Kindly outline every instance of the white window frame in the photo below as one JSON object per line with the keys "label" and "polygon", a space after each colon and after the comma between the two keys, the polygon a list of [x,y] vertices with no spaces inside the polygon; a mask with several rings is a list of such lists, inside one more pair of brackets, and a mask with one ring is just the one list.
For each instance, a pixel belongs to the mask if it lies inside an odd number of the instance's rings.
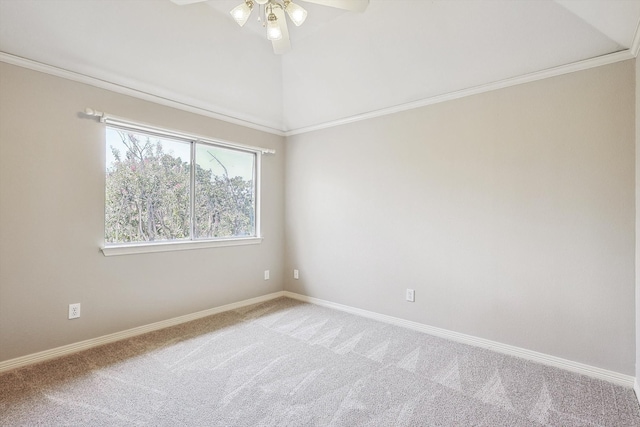
{"label": "white window frame", "polygon": [[[99,117],[100,121],[106,125],[132,132],[139,132],[156,136],[187,142],[191,144],[204,143],[220,147],[255,153],[255,231],[256,235],[248,237],[235,237],[194,239],[192,232],[189,240],[172,240],[145,242],[108,244],[104,241],[101,250],[104,256],[112,256],[186,250],[219,247],[260,244],[263,239],[261,232],[261,166],[263,154],[275,154],[275,150],[239,144],[160,128],[135,122],[87,109],[87,114]],[[104,132],[106,145],[106,127]]]}

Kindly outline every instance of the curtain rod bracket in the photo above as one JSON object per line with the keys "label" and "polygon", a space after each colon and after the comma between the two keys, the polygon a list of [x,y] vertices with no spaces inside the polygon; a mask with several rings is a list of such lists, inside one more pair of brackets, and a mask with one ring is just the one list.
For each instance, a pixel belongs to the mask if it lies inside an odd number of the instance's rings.
{"label": "curtain rod bracket", "polygon": [[104,122],[106,117],[105,113],[91,109],[92,108],[85,108],[84,113],[86,115],[92,117],[96,117],[98,118],[100,122]]}

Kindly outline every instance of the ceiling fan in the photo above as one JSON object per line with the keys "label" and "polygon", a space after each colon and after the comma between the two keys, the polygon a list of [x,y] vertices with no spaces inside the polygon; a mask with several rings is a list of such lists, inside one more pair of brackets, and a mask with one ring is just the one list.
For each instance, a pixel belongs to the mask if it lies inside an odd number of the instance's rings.
{"label": "ceiling fan", "polygon": [[[307,11],[292,0],[244,0],[241,4],[232,9],[230,13],[236,22],[242,27],[247,21],[256,4],[258,5],[259,13],[258,19],[266,29],[267,38],[272,42],[274,53],[283,54],[289,51],[291,47],[285,14],[285,11],[295,26],[300,26],[305,20],[307,16]],[[302,0],[306,2],[356,12],[363,12],[367,7],[370,0]],[[203,2],[208,0],[170,0],[175,4],[184,5]]]}

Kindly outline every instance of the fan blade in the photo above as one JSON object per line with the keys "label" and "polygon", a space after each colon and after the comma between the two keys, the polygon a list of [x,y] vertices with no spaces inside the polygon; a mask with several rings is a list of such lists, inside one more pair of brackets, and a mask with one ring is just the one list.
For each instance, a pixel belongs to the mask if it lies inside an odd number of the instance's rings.
{"label": "fan blade", "polygon": [[363,12],[367,7],[369,3],[369,0],[302,0],[309,3],[313,3],[326,6],[357,12]]}
{"label": "fan blade", "polygon": [[285,15],[284,11],[280,8],[273,8],[273,12],[276,16],[282,33],[282,38],[278,40],[273,40],[272,43],[275,54],[283,54],[291,50],[291,46],[287,24]]}
{"label": "fan blade", "polygon": [[202,2],[206,1],[208,0],[169,0],[172,2],[178,5],[185,5]]}

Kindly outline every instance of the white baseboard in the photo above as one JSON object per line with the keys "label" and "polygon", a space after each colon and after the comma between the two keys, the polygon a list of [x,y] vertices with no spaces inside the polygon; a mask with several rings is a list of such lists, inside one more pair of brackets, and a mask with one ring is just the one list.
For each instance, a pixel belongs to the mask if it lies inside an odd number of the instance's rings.
{"label": "white baseboard", "polygon": [[636,390],[636,395],[640,397],[640,389],[638,389],[635,377],[615,372],[546,354],[456,332],[411,321],[361,309],[287,291],[283,291],[284,296],[301,301],[335,309],[387,323],[463,343],[492,350],[501,353],[518,357],[542,364],[555,367],[591,377],[596,378]]}
{"label": "white baseboard", "polygon": [[84,350],[154,331],[212,315],[232,310],[246,306],[274,299],[285,295],[283,291],[277,292],[254,298],[213,308],[134,328],[75,343],[36,353],[0,362],[0,373],[28,365],[52,359],[71,354]]}
{"label": "white baseboard", "polygon": [[0,363],[0,373],[21,367],[71,354],[88,349],[201,318],[284,296],[301,301],[323,306],[414,330],[436,336],[522,358],[535,362],[559,368],[600,379],[633,389],[640,400],[640,387],[635,377],[599,368],[557,357],[497,342],[378,313],[299,294],[287,291],[280,291],[274,293],[169,319],[111,334],[4,361]]}

